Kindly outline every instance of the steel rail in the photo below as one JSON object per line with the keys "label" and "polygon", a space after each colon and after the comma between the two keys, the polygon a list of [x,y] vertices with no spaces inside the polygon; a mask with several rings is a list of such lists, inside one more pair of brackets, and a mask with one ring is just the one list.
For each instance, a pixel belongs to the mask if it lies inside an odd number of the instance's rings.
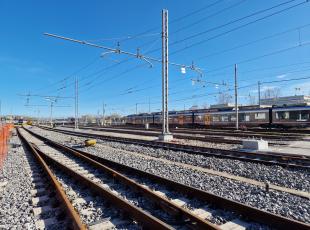
{"label": "steel rail", "polygon": [[[202,128],[193,127],[195,128],[188,128],[183,127],[179,128],[172,128],[171,130],[174,132],[183,132],[195,134],[199,133],[203,134],[207,134],[211,132],[216,135],[223,134],[226,136],[239,135],[237,136],[244,137],[253,136],[274,139],[286,137],[301,137],[305,135],[310,134],[310,130],[308,130],[308,133],[302,132],[306,130],[299,130],[297,131],[301,133],[291,132],[273,132],[268,130],[258,129],[253,130],[249,128],[248,130],[239,130],[236,132],[235,128]],[[125,125],[120,126],[115,126],[113,127],[121,128],[140,129],[140,130],[145,127],[142,125]],[[152,126],[154,127],[149,129],[149,130],[156,131],[160,130],[158,125],[156,124]]]}
{"label": "steel rail", "polygon": [[[244,132],[254,132],[263,134],[280,135],[292,135],[310,134],[310,130],[308,128],[308,130],[304,128],[300,128],[282,129],[271,129],[265,128],[247,127],[247,131],[246,129]],[[212,130],[232,131],[236,130],[234,128],[224,127],[220,128],[213,128]],[[207,130],[209,129],[204,129]]]}
{"label": "steel rail", "polygon": [[[247,131],[239,131],[224,129],[216,129],[218,130],[212,129],[213,130],[207,129],[192,129],[180,128],[176,129],[174,128],[170,130],[172,133],[176,133],[197,134],[205,135],[220,136],[225,136],[229,137],[233,136],[238,137],[242,137],[249,138],[247,137],[265,138],[271,140],[284,140],[282,141],[288,140],[297,139],[304,136],[304,134],[300,134],[280,133],[276,134],[272,133],[263,133]],[[148,130],[152,131],[160,131],[160,129],[159,129],[155,127]],[[130,126],[131,129],[141,130],[143,127],[137,128],[139,127],[134,127]],[[125,128],[127,127],[122,127]]]}
{"label": "steel rail", "polygon": [[187,225],[191,225],[191,228],[196,229],[210,229],[219,230],[219,228],[215,225],[210,222],[203,219],[195,215],[183,208],[176,205],[167,199],[158,195],[149,189],[137,183],[133,180],[125,176],[117,171],[94,160],[89,157],[63,145],[59,145],[55,142],[36,134],[30,130],[26,130],[32,135],[44,141],[45,143],[62,150],[63,151],[68,152],[72,154],[82,160],[90,164],[94,167],[108,174],[111,178],[115,179],[124,184],[131,187],[132,189],[141,193],[150,199],[159,206],[160,206],[171,214],[179,219],[183,219]]}
{"label": "steel rail", "polygon": [[[172,133],[175,138],[180,139],[189,140],[193,140],[207,142],[219,143],[232,144],[237,144],[241,145],[242,144],[242,140],[230,139],[226,139],[221,136],[217,135],[213,135],[209,136],[202,133],[195,133],[185,132],[174,130],[173,129]],[[81,129],[88,130],[86,129],[97,131],[108,132],[112,132],[130,134],[136,135],[151,136],[157,136],[160,134],[159,130],[144,130],[140,129],[134,130],[121,129],[113,128],[106,128],[86,127],[78,127]],[[177,134],[176,133],[190,134],[194,134],[205,135],[203,136],[190,136]],[[269,145],[285,145],[287,144],[269,143]]]}
{"label": "steel rail", "polygon": [[146,212],[114,194],[106,189],[95,183],[86,177],[76,172],[68,167],[62,163],[58,161],[41,151],[38,147],[31,143],[29,143],[24,137],[23,141],[32,147],[46,164],[52,164],[63,171],[70,175],[99,195],[110,201],[114,205],[116,206],[134,220],[141,224],[145,229],[158,229],[163,230],[174,229],[171,226],[163,222],[157,218],[151,215]]}
{"label": "steel rail", "polygon": [[144,171],[140,170],[106,159],[91,154],[80,150],[69,147],[53,141],[34,132],[26,129],[29,133],[33,135],[52,146],[70,153],[93,162],[96,164],[99,164],[110,168],[116,172],[123,171],[136,174],[140,177],[144,177],[165,185],[172,188],[177,191],[183,194],[187,194],[192,197],[196,197],[206,202],[214,204],[218,207],[236,212],[249,219],[257,222],[281,229],[309,229],[310,225],[284,217],[265,211],[252,207],[230,199],[224,198],[208,192],[167,179]]}
{"label": "steel rail", "polygon": [[285,167],[310,168],[310,158],[307,156],[298,156],[291,154],[281,154],[270,152],[255,152],[232,150],[228,150],[205,147],[195,146],[180,144],[173,143],[143,140],[138,139],[134,139],[122,137],[113,137],[105,135],[99,134],[94,134],[74,131],[55,129],[40,126],[40,128],[65,134],[89,138],[95,138],[110,141],[123,143],[130,144],[135,144],[155,148],[170,149],[168,150],[183,151],[192,154],[207,156],[213,156],[221,158],[226,158],[257,163],[261,163],[269,165],[280,165]]}
{"label": "steel rail", "polygon": [[17,132],[19,136],[22,141],[32,153],[48,177],[51,183],[55,189],[59,202],[60,201],[64,208],[66,213],[70,218],[72,227],[72,229],[78,229],[83,230],[87,229],[85,225],[82,222],[82,221],[80,217],[73,206],[70,202],[62,188],[61,184],[58,182],[56,178],[51,171],[46,163],[36,150],[31,143],[27,141],[23,135],[20,132],[19,128],[17,128]]}
{"label": "steel rail", "polygon": [[[237,133],[248,135],[254,134],[263,135],[262,137],[267,136],[265,137],[272,136],[278,137],[289,136],[293,136],[291,135],[298,137],[310,134],[310,129],[301,129],[303,128],[295,129],[290,129],[284,130],[257,128],[247,127],[246,131],[240,129]],[[171,125],[173,131],[174,130],[179,131],[183,130],[191,132],[220,132],[222,133],[227,132],[225,133],[230,132],[230,134],[236,133],[235,128],[227,127],[202,127],[204,126],[198,127],[189,127],[191,126],[184,127],[180,127],[176,129],[175,130],[175,126]],[[110,127],[137,129],[140,130],[144,128],[144,124],[127,124],[123,125],[107,126]],[[148,129],[150,130],[156,131],[160,130],[158,125],[159,124],[154,124],[150,123],[150,126],[154,127]],[[70,126],[70,124],[68,124],[64,126]],[[91,126],[95,126],[93,125],[88,125]]]}

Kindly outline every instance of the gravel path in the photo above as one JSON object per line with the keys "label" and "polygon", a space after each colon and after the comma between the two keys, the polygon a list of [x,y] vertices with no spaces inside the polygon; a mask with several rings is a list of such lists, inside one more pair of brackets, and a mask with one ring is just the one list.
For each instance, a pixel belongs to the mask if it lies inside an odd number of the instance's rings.
{"label": "gravel path", "polygon": [[[215,194],[241,202],[265,210],[291,218],[305,222],[310,222],[310,209],[309,200],[286,193],[273,191],[265,192],[263,188],[232,180],[217,176],[212,176],[206,173],[192,169],[188,169],[174,164],[161,162],[155,159],[147,159],[142,154],[157,156],[158,158],[171,157],[171,159],[181,160],[185,162],[191,162],[196,160],[193,156],[178,152],[155,149],[131,145],[126,145],[114,142],[103,142],[103,144],[98,144],[94,147],[85,148],[85,150],[96,155],[152,173],[195,187],[211,192]],[[284,169],[280,167],[278,168],[274,166],[270,167],[258,164],[212,158],[198,158],[201,162],[210,160],[208,164],[216,169],[223,167],[227,170],[231,170],[235,173],[243,172],[247,171],[247,177],[255,175],[259,176],[262,174],[269,179],[272,178],[279,183],[282,180],[289,184],[301,183],[307,183],[306,178],[309,178],[309,172]],[[65,144],[77,142],[78,143],[82,142],[85,138],[80,138],[68,135],[32,128],[39,133],[44,134],[54,140]],[[141,154],[120,154],[120,149],[124,149]],[[254,174],[257,170],[259,174]],[[306,188],[310,188],[308,184]],[[302,179],[297,178],[302,177]]]}
{"label": "gravel path", "polygon": [[17,136],[13,136],[10,141],[11,145],[15,145],[19,147],[12,146],[9,150],[7,158],[4,164],[3,169],[0,173],[0,182],[3,186],[0,187],[0,229],[34,229],[34,218],[32,213],[31,196],[30,189],[31,191],[31,181],[29,176],[25,168],[28,166],[28,162],[25,156],[24,148],[20,146],[20,141]]}

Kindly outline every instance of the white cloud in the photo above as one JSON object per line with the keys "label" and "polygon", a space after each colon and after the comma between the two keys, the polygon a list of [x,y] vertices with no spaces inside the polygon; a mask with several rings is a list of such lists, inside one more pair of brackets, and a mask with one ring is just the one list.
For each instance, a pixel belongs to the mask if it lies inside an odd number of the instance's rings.
{"label": "white cloud", "polygon": [[1,56],[0,57],[0,64],[4,64],[11,69],[12,69],[16,71],[26,72],[32,74],[37,74],[48,73],[48,67],[42,63],[38,62],[30,62],[26,60],[20,59],[15,57]]}
{"label": "white cloud", "polygon": [[276,76],[276,78],[281,79],[287,77],[287,74],[283,74]]}

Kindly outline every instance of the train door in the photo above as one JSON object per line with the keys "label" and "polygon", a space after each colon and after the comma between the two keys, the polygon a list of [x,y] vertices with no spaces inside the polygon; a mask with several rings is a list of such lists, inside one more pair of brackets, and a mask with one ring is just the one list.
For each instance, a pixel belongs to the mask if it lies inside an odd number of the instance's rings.
{"label": "train door", "polygon": [[184,116],[182,115],[181,114],[178,118],[178,124],[180,125],[184,125]]}
{"label": "train door", "polygon": [[195,125],[195,114],[196,113],[192,112],[192,121],[191,122],[193,128]]}
{"label": "train door", "polygon": [[204,124],[208,126],[211,124],[211,118],[210,114],[206,114],[204,117],[205,119],[204,120]]}
{"label": "train door", "polygon": [[269,113],[269,124],[270,126],[273,122],[273,119],[272,108],[269,108],[268,115]]}

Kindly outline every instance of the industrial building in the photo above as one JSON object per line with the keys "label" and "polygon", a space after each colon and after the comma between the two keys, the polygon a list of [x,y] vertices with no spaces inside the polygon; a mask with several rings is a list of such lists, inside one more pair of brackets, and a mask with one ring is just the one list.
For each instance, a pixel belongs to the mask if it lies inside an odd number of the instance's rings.
{"label": "industrial building", "polygon": [[261,105],[280,106],[287,106],[298,105],[305,106],[310,105],[310,96],[302,95],[294,95],[296,96],[291,96],[281,97],[271,98],[261,99],[260,102]]}

